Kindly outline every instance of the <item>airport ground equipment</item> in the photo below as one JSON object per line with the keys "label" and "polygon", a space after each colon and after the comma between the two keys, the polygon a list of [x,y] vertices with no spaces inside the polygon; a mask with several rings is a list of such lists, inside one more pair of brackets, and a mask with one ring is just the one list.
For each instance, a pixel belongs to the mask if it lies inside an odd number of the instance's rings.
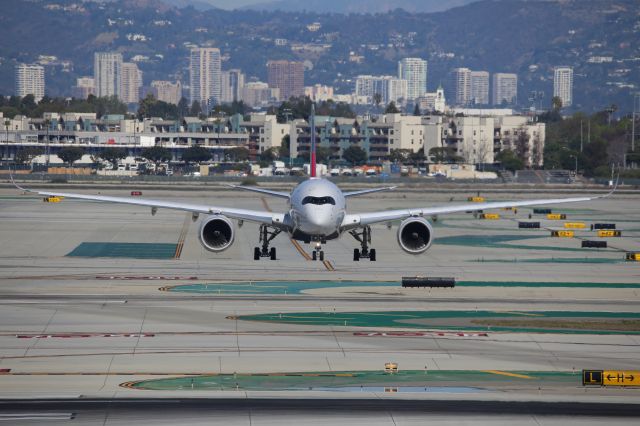
{"label": "airport ground equipment", "polygon": [[540,214],[545,215],[553,213],[551,209],[543,208],[534,208],[533,211],[534,214]]}
{"label": "airport ground equipment", "polygon": [[593,230],[615,230],[616,228],[616,224],[614,223],[596,223],[594,224],[593,225]]}
{"label": "airport ground equipment", "polygon": [[583,240],[581,244],[582,249],[583,248],[607,248],[608,245],[607,241],[605,241]]}
{"label": "airport ground equipment", "polygon": [[480,219],[492,220],[496,220],[500,219],[500,215],[496,213],[483,213],[479,215]]}
{"label": "airport ground equipment", "polygon": [[551,237],[566,238],[573,238],[574,236],[574,231],[566,230],[555,230],[551,231]]}
{"label": "airport ground equipment", "polygon": [[456,279],[452,277],[427,277],[416,276],[412,277],[402,277],[402,287],[409,288],[420,288],[424,287],[433,288],[454,288],[456,283]]}
{"label": "airport ground equipment", "polygon": [[626,253],[625,258],[628,261],[636,261],[640,262],[640,252],[628,252],[630,253]]}
{"label": "airport ground equipment", "polygon": [[549,213],[548,215],[547,213],[547,219],[552,220],[566,220],[566,214]]}
{"label": "airport ground equipment", "polygon": [[539,229],[540,227],[540,222],[518,222],[518,227],[522,229]]}
{"label": "airport ground equipment", "polygon": [[566,222],[565,224],[564,222],[564,227],[568,229],[584,229],[586,228],[586,224],[582,222]]}
{"label": "airport ground equipment", "polygon": [[598,230],[597,232],[597,236],[602,238],[615,237],[621,237],[623,233],[619,230]]}

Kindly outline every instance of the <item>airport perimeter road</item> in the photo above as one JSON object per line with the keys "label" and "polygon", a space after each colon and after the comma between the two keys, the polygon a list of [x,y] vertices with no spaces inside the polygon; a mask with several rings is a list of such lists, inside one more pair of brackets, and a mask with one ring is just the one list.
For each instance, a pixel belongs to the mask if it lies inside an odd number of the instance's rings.
{"label": "airport perimeter road", "polygon": [[[1,189],[0,204],[0,398],[173,398],[147,416],[137,416],[135,407],[146,407],[142,401],[106,404],[64,401],[57,405],[35,404],[37,413],[74,413],[88,423],[124,424],[136,419],[143,424],[179,423],[174,415],[205,423],[207,401],[183,402],[179,398],[237,398],[226,402],[241,412],[215,411],[230,424],[280,424],[283,413],[236,399],[272,396],[279,399],[275,407],[320,424],[347,420],[347,411],[322,411],[330,402],[325,398],[356,399],[354,424],[416,424],[425,415],[442,422],[480,421],[505,424],[553,424],[569,413],[594,416],[591,406],[549,404],[553,401],[615,404],[640,402],[640,389],[583,388],[579,378],[581,369],[640,370],[640,262],[625,262],[625,251],[640,251],[640,195],[628,194],[553,210],[568,215],[565,221],[550,220],[529,210],[501,211],[499,220],[481,220],[465,213],[439,218],[435,223],[436,241],[428,252],[420,256],[403,255],[395,240],[396,227],[375,226],[372,245],[378,250],[378,262],[352,262],[355,241],[348,235],[326,245],[327,263],[309,261],[309,246],[295,244],[281,234],[275,241],[279,260],[252,261],[252,250],[258,239],[257,226],[247,223],[237,230],[235,245],[221,255],[204,251],[197,240],[198,225],[187,214],[162,210],[152,217],[148,209],[64,200],[60,203],[43,203],[41,199]],[[285,208],[283,201],[230,191],[144,191],[144,196],[277,211]],[[385,193],[352,201],[350,210],[361,211],[449,203],[451,194]],[[459,284],[455,289],[402,289],[399,282],[404,275],[455,277]],[[582,250],[580,241],[597,239],[589,224],[613,221],[623,236],[607,239],[608,249]],[[630,421],[613,413],[636,413],[633,406],[598,405],[609,423]],[[551,230],[564,229],[564,221],[585,223],[572,238],[551,238]],[[403,401],[391,406],[373,404],[371,398],[421,400],[423,405]],[[27,405],[2,404],[1,413],[25,414]],[[511,401],[542,403],[504,409],[502,404],[476,401]],[[540,220],[540,230],[518,229],[518,221]],[[595,424],[596,417],[571,417],[565,424]],[[388,362],[399,364],[398,375],[384,375],[383,369]],[[102,194],[127,195],[127,189],[101,189]],[[454,202],[464,202],[467,194],[454,194]],[[521,193],[519,197],[534,198],[549,195]]]}
{"label": "airport perimeter road", "polygon": [[605,423],[615,425],[634,424],[640,415],[636,405],[612,403],[536,402],[472,401],[462,399],[421,401],[390,399],[330,399],[319,397],[312,399],[270,398],[266,399],[227,398],[217,399],[171,399],[85,400],[0,401],[0,420],[12,421],[18,424],[63,424],[104,425],[136,424],[143,425],[196,424],[255,425],[304,424],[316,425],[347,422],[351,425],[414,425],[433,424],[516,425],[580,425]]}

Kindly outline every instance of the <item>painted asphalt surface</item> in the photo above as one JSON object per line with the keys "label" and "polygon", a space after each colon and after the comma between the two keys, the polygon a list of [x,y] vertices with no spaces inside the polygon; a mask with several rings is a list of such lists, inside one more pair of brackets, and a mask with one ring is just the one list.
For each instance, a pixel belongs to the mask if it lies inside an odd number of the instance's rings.
{"label": "painted asphalt surface", "polygon": [[[393,288],[401,286],[398,282],[379,281],[260,281],[256,282],[199,283],[169,286],[160,289],[164,291],[183,293],[208,294],[241,294],[250,295],[273,294],[301,294],[308,290],[330,288],[388,287]],[[457,287],[493,287],[524,288],[640,288],[640,284],[620,283],[562,282],[556,282],[476,281],[464,281],[455,283]]]}
{"label": "painted asphalt surface", "polygon": [[553,333],[588,334],[640,334],[640,331],[626,331],[588,329],[579,329],[556,327],[504,326],[480,326],[474,325],[474,320],[508,320],[525,321],[554,320],[558,322],[562,320],[584,321],[621,320],[631,320],[640,319],[640,312],[604,312],[600,311],[592,312],[568,311],[519,311],[515,312],[487,311],[433,311],[392,311],[370,312],[342,312],[336,313],[318,312],[286,313],[247,315],[236,317],[241,320],[312,325],[335,326],[378,327],[427,328],[447,330],[485,331],[502,332]]}
{"label": "painted asphalt surface", "polygon": [[[154,379],[121,384],[129,389],[159,390],[242,390],[285,391],[341,390],[351,392],[384,391],[385,388],[405,388],[406,391],[440,393],[465,393],[471,391],[484,391],[506,386],[513,386],[514,380],[529,387],[548,386],[579,386],[581,382],[580,372],[547,371],[448,371],[444,370],[424,371],[401,371],[391,374],[380,371],[338,372],[331,373],[323,372],[315,372],[276,374],[226,374]],[[379,387],[383,390],[370,390]]]}

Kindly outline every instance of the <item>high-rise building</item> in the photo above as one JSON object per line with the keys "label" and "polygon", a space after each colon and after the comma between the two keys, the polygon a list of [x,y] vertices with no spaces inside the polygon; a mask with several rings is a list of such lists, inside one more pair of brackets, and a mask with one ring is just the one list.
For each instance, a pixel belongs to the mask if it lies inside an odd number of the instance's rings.
{"label": "high-rise building", "polygon": [[493,75],[492,92],[492,100],[494,105],[500,105],[504,103],[509,104],[517,104],[517,94],[518,78],[516,74],[508,73],[496,73]]}
{"label": "high-rise building", "polygon": [[268,83],[270,88],[278,88],[280,91],[281,100],[287,100],[292,97],[299,97],[304,96],[304,66],[302,62],[289,61],[283,60],[267,62],[268,76]]}
{"label": "high-rise building", "polygon": [[431,92],[425,93],[422,97],[418,98],[417,103],[422,113],[434,113],[432,112],[444,113],[446,109],[446,102],[443,88],[440,84],[436,91],[437,92]]}
{"label": "high-rise building", "polygon": [[156,80],[151,82],[152,93],[157,100],[168,103],[177,105],[182,97],[182,87],[180,81],[174,83],[167,81]]}
{"label": "high-rise building", "polygon": [[142,72],[140,71],[135,63],[123,63],[122,65],[120,97],[121,101],[127,104],[136,103],[140,100],[140,93],[142,86]]}
{"label": "high-rise building", "polygon": [[221,57],[219,48],[192,48],[190,55],[190,102],[199,102],[207,110],[212,106],[221,102]]}
{"label": "high-rise building", "polygon": [[392,76],[383,76],[361,75],[356,78],[356,96],[362,96],[368,98],[370,103],[376,103],[376,96],[380,95],[380,103],[385,105],[393,101],[395,103],[404,103],[407,98],[408,84],[407,80],[396,78]]}
{"label": "high-rise building", "polygon": [[16,66],[15,73],[15,78],[16,96],[23,97],[31,93],[34,97],[36,102],[38,102],[44,97],[45,91],[44,67],[39,65],[20,64]]}
{"label": "high-rise building", "polygon": [[85,77],[76,78],[76,85],[72,87],[72,97],[78,99],[87,99],[91,95],[96,95],[95,86],[95,78],[86,76]]}
{"label": "high-rise building", "polygon": [[265,106],[270,103],[280,99],[280,89],[276,88],[270,88],[268,84],[263,82],[249,82],[242,87],[241,92],[241,100],[246,104],[251,107]]}
{"label": "high-rise building", "polygon": [[123,60],[121,53],[111,52],[96,52],[94,55],[94,70],[95,90],[96,96],[100,97],[111,96],[120,96],[122,65]]}
{"label": "high-rise building", "polygon": [[476,105],[489,105],[489,73],[485,71],[471,71],[470,76],[470,85],[471,93],[469,101]]}
{"label": "high-rise building", "polygon": [[573,68],[568,66],[558,66],[554,68],[554,97],[558,97],[561,99],[563,107],[567,107],[572,105],[573,101]]}
{"label": "high-rise building", "polygon": [[228,103],[240,100],[242,88],[245,83],[245,76],[240,69],[233,69],[226,71],[222,71],[221,82],[221,102]]}
{"label": "high-rise building", "polygon": [[424,95],[427,91],[427,74],[428,66],[427,61],[419,58],[405,58],[398,62],[398,78],[406,80],[408,88],[407,93],[407,100],[414,100]]}
{"label": "high-rise building", "polygon": [[471,100],[471,70],[467,68],[457,68],[452,71],[450,77],[451,85],[451,89],[454,93],[453,102],[456,105],[467,105]]}

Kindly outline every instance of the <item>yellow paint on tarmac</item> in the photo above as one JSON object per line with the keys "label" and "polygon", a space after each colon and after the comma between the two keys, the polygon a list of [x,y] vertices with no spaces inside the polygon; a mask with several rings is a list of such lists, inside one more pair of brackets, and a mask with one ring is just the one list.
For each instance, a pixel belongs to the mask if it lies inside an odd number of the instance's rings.
{"label": "yellow paint on tarmac", "polygon": [[484,370],[484,372],[493,374],[506,376],[518,378],[527,379],[533,379],[533,377],[521,374],[514,373],[502,371],[494,370]]}

